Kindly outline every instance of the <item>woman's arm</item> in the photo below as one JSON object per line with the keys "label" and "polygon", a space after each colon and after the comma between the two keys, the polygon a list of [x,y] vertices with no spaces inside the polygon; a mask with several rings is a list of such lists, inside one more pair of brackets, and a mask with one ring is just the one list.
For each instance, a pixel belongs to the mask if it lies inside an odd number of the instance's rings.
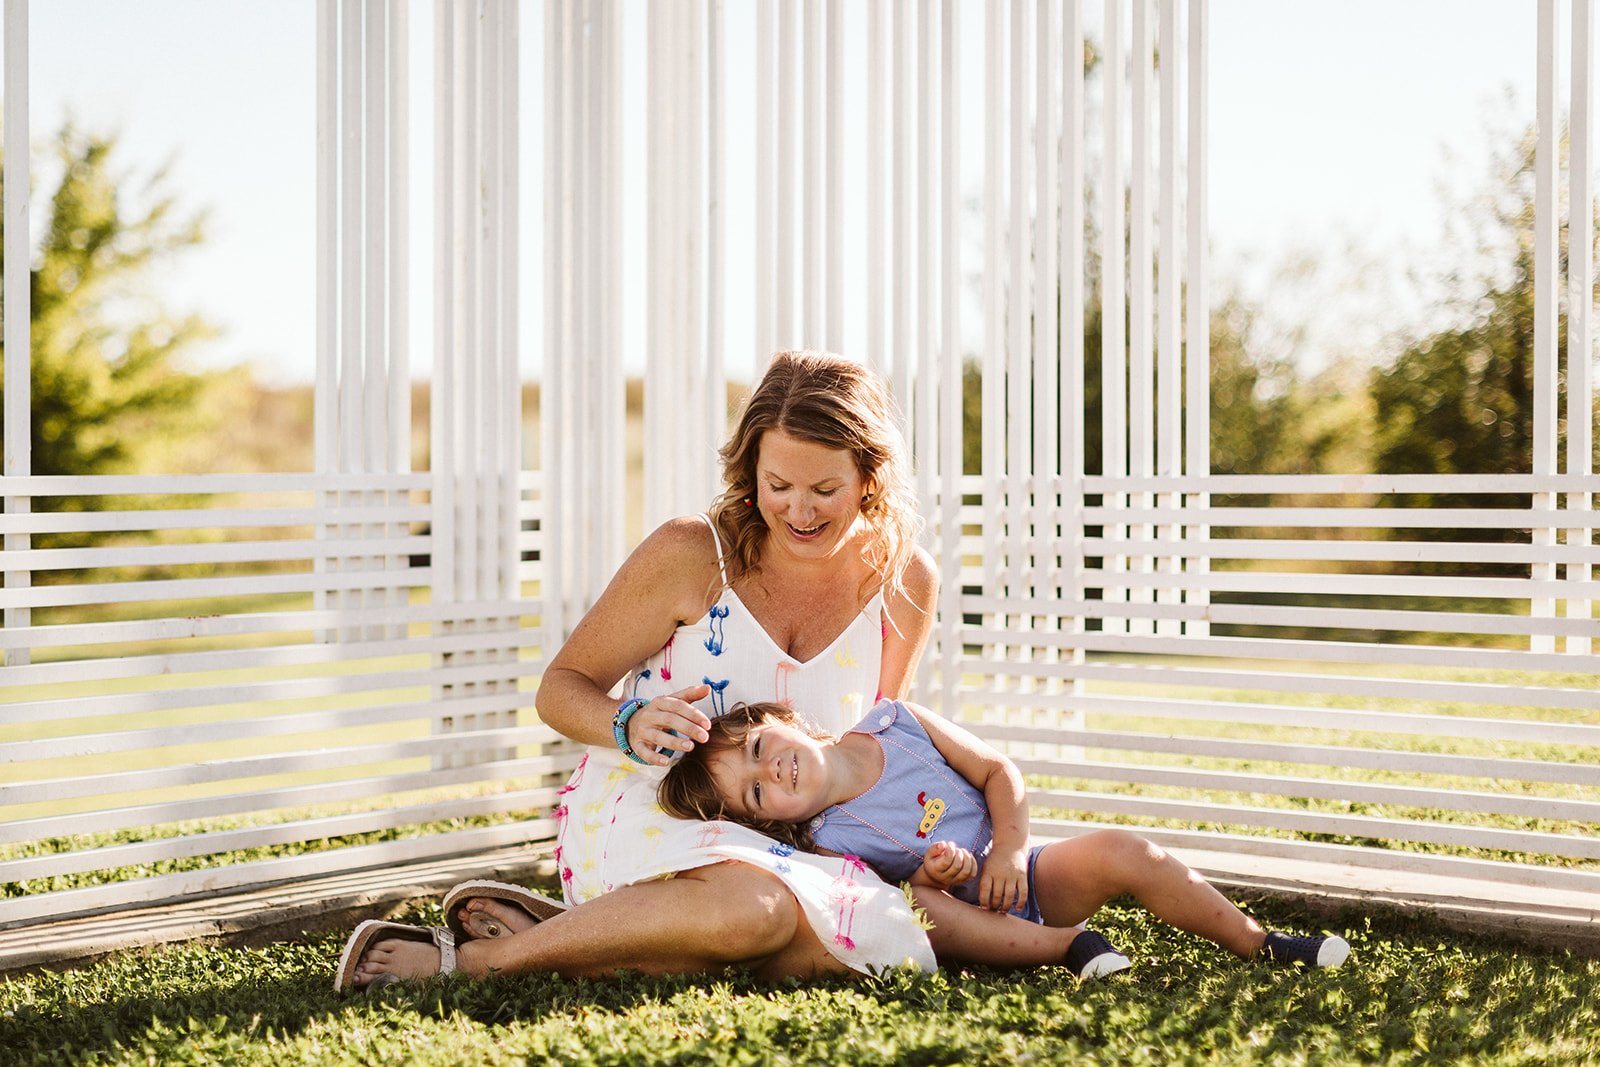
{"label": "woman's arm", "polygon": [[[665,523],[636,548],[545,669],[535,700],[540,717],[563,735],[589,745],[614,746],[611,724],[617,706],[609,692],[629,669],[661,648],[680,624],[696,620],[708,610],[718,579],[714,545],[704,521],[688,516]],[[706,696],[704,685],[659,698],[631,718],[628,732],[636,751],[650,761],[664,766],[669,758],[655,755],[654,748],[664,743],[690,747],[686,741],[705,740],[709,718],[686,701]],[[673,737],[667,731],[676,729],[684,738]]]}
{"label": "woman's arm", "polygon": [[902,700],[908,692],[914,671],[933,628],[939,583],[936,567],[926,550],[918,548],[910,559],[902,576],[902,591],[886,598],[885,609],[887,621],[880,669],[879,696]]}
{"label": "woman's arm", "polygon": [[935,747],[952,768],[983,794],[993,825],[994,840],[989,857],[985,860],[979,886],[979,904],[998,910],[1008,910],[1027,901],[1026,856],[1028,841],[1028,809],[1025,784],[1019,770],[1010,759],[959,725],[917,705],[907,703],[907,707],[929,735]]}

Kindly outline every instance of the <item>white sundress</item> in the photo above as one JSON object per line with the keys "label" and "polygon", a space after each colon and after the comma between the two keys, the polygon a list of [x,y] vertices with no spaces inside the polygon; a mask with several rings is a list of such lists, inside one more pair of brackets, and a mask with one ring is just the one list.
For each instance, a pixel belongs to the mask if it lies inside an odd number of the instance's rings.
{"label": "white sundress", "polygon": [[[735,823],[678,820],[665,814],[656,803],[656,789],[665,769],[633,763],[613,747],[589,747],[564,789],[558,809],[557,862],[566,901],[577,904],[622,886],[731,860],[752,864],[779,876],[798,899],[813,929],[833,956],[858,972],[906,964],[932,971],[937,966],[928,942],[901,890],[882,881],[856,858],[808,855]],[[713,686],[711,696],[696,705],[713,718],[739,702],[778,701],[793,707],[828,732],[840,736],[876,701],[885,621],[882,595],[877,595],[828,648],[803,664],[783,652],[728,587],[703,619],[677,629],[667,645],[636,668],[625,681],[624,696],[651,698],[704,682]],[[722,547],[713,527],[719,558]]]}

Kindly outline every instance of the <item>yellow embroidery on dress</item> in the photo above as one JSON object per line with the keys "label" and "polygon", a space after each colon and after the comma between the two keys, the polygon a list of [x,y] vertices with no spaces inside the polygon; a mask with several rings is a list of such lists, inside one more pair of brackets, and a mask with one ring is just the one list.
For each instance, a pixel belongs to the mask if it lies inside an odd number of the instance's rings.
{"label": "yellow embroidery on dress", "polygon": [[863,701],[863,695],[859,692],[845,694],[841,699],[843,710],[844,722],[848,725],[854,725],[860,718],[862,713],[861,708]]}
{"label": "yellow embroidery on dress", "polygon": [[660,839],[664,832],[660,826],[650,825],[643,828],[641,832],[647,842],[646,861],[653,861]]}
{"label": "yellow embroidery on dress", "polygon": [[841,640],[835,656],[836,663],[842,668],[853,669],[859,667],[859,660],[849,651],[848,636]]}

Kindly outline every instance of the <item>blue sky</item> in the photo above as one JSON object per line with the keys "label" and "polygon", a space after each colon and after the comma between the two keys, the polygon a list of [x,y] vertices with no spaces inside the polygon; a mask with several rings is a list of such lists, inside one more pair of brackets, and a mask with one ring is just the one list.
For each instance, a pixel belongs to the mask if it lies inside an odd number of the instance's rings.
{"label": "blue sky", "polygon": [[[1217,277],[1257,297],[1284,332],[1306,319],[1305,354],[1313,362],[1339,350],[1377,346],[1394,325],[1422,312],[1388,272],[1431,262],[1440,246],[1442,189],[1460,199],[1482,184],[1489,131],[1526,125],[1534,115],[1534,0],[1345,0],[1338,4],[1251,0],[1211,0],[1211,234]],[[252,360],[273,380],[310,379],[313,316],[315,3],[311,0],[35,0],[31,17],[31,119],[36,142],[70,114],[85,128],[121,131],[124,165],[143,171],[170,161],[171,184],[186,204],[210,209],[210,239],[159,282],[170,307],[201,312],[227,331],[206,354],[215,363]],[[426,63],[432,4],[412,3],[419,65]],[[1295,284],[1284,284],[1277,268],[1291,260],[1318,265]],[[524,46],[537,43],[539,4],[526,4]],[[730,321],[727,347],[735,353],[749,322]],[[730,39],[749,18],[730,3]],[[524,263],[527,292],[537,294],[537,264]],[[428,175],[426,139],[418,137],[418,175]],[[525,345],[537,339],[536,319],[524,314]],[[420,223],[415,255],[421,261],[429,230]],[[1361,284],[1351,284],[1352,261],[1369,270]],[[1100,4],[1091,3],[1090,34],[1098,33]],[[429,101],[413,96],[425,127]],[[636,16],[642,0],[625,0]],[[528,93],[538,79],[525,70]]]}

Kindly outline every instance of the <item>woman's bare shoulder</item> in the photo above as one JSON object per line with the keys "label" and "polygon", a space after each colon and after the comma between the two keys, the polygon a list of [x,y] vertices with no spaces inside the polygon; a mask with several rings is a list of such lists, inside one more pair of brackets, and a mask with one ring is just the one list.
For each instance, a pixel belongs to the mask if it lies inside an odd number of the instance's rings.
{"label": "woman's bare shoulder", "polygon": [[698,516],[684,516],[667,521],[650,533],[632,553],[618,577],[629,584],[646,583],[654,587],[673,590],[673,599],[683,601],[680,609],[690,622],[708,607],[700,601],[713,593],[719,583],[718,556],[711,532],[704,519]]}
{"label": "woman's bare shoulder", "polygon": [[937,567],[930,553],[924,547],[916,546],[901,573],[901,586],[904,598],[912,604],[924,611],[932,611],[935,607],[940,582]]}

